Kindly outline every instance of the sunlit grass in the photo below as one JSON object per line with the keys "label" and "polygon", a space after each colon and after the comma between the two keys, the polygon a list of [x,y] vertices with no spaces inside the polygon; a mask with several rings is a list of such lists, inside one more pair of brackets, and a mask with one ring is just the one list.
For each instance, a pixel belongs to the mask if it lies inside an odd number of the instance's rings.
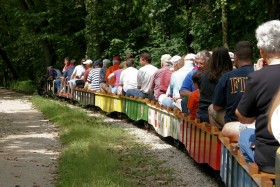
{"label": "sunlit grass", "polygon": [[163,175],[168,175],[163,178],[169,181],[173,179],[169,175],[171,170],[160,168],[161,162],[155,160],[154,155],[145,155],[144,150],[148,147],[135,142],[133,137],[122,128],[104,123],[103,118],[91,117],[87,116],[86,113],[78,109],[70,109],[65,103],[43,98],[35,95],[32,99],[33,104],[47,116],[51,120],[59,126],[59,133],[61,142],[63,146],[60,157],[58,172],[59,173],[57,185],[59,187],[93,187],[98,186],[102,187],[113,186],[138,186],[140,181],[150,176]]}

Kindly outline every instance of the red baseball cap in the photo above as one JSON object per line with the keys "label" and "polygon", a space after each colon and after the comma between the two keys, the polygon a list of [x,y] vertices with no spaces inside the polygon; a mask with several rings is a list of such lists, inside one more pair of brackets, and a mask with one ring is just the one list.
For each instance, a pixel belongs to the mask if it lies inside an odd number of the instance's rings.
{"label": "red baseball cap", "polygon": [[113,60],[116,60],[121,61],[121,60],[120,56],[115,56],[114,55]]}

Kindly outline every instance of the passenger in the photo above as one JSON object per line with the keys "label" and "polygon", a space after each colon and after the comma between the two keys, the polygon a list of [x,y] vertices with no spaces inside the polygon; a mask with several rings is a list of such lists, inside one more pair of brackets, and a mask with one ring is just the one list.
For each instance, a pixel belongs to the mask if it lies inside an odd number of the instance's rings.
{"label": "passenger", "polygon": [[105,76],[106,78],[106,72],[109,67],[113,65],[112,64],[110,60],[108,59],[104,59],[103,61],[103,65],[100,71],[100,79],[99,81],[101,92],[105,92],[107,91],[103,91],[102,88],[107,89],[109,89],[108,85],[107,87]]}
{"label": "passenger", "polygon": [[[253,47],[251,43],[247,41],[241,41],[236,44],[234,52],[235,56],[235,61],[236,69],[225,74],[220,78],[218,83],[213,94],[212,103],[208,109],[209,115],[209,119],[210,123],[216,126],[221,130],[226,123],[236,121],[236,135],[238,138],[239,132],[239,124],[238,119],[235,113],[236,108],[245,90],[245,82],[247,79],[249,74],[254,71],[252,62],[253,58]],[[223,129],[224,132],[229,132],[225,129]],[[230,132],[231,136],[235,132]],[[232,126],[235,124],[231,123],[230,125]],[[234,129],[231,127],[231,131]]]}
{"label": "passenger", "polygon": [[184,113],[188,113],[187,108],[187,99],[191,92],[195,90],[194,85],[193,87],[192,77],[197,71],[201,71],[204,72],[207,67],[211,56],[209,52],[207,50],[203,50],[203,51],[198,52],[195,58],[195,63],[197,67],[197,69],[195,69],[188,73],[187,75],[184,79],[180,89],[179,92],[182,99],[181,103],[182,105],[182,112]]}
{"label": "passenger", "polygon": [[86,60],[82,59],[81,62],[81,64],[76,66],[73,72],[69,81],[69,85],[71,89],[71,93],[73,93],[73,89],[77,86],[77,82],[78,80],[78,85],[81,79],[83,82],[83,78],[85,70],[85,64],[92,62],[91,60]]}
{"label": "passenger", "polygon": [[[175,108],[175,106],[174,104],[176,103],[177,99],[180,99],[179,91],[179,87],[182,85],[178,85],[182,81],[176,82],[171,82],[171,80],[172,74],[178,70],[183,67],[184,63],[184,56],[183,58],[177,55],[176,55],[171,58],[170,62],[172,65],[173,72],[170,77],[169,86],[168,84],[167,90],[165,94],[165,97],[161,96],[160,100],[159,98],[159,103],[163,105],[164,107],[169,108],[167,107]],[[166,77],[165,77],[165,78],[169,79]],[[180,106],[179,108],[181,108]]]}
{"label": "passenger", "polygon": [[201,75],[202,73],[199,71],[193,75],[192,78],[193,83],[195,88],[195,91],[191,92],[191,93],[188,100],[187,109],[188,107],[190,117],[195,118],[197,118],[197,115],[196,115],[198,107],[199,100],[200,96],[200,92],[199,90]]}
{"label": "passenger", "polygon": [[126,61],[130,60],[134,61],[134,56],[133,52],[128,52],[126,55]]}
{"label": "passenger", "polygon": [[[54,82],[55,86],[57,91],[61,91],[62,87],[62,79],[63,77],[61,73],[61,76],[57,76],[56,80]],[[64,66],[62,70],[62,73],[64,73],[67,69],[71,67],[70,60],[70,58],[69,57],[65,57],[64,60]]]}
{"label": "passenger", "polygon": [[52,81],[56,79],[57,77],[57,70],[56,72],[55,68],[52,67],[54,66],[49,66],[47,67],[48,73],[47,81]]}
{"label": "passenger", "polygon": [[140,53],[140,65],[142,66],[139,70],[137,74],[137,89],[128,89],[126,93],[127,96],[134,96],[142,98],[146,98],[148,97],[148,93],[151,80],[151,79],[153,75],[157,70],[159,68],[157,68],[151,64],[151,55],[149,52],[145,51]]}
{"label": "passenger", "polygon": [[100,72],[103,65],[103,62],[99,61],[101,60],[96,60],[94,63],[94,67],[89,73],[89,75],[87,81],[89,84],[89,90],[96,91],[96,92],[100,92],[100,83],[99,85],[100,77]]}
{"label": "passenger", "polygon": [[132,59],[128,59],[126,62],[126,64],[127,68],[121,72],[120,79],[120,86],[122,86],[122,95],[126,95],[127,90],[130,89],[137,89],[137,77],[138,71],[135,67],[134,69],[134,60]]}
{"label": "passenger", "polygon": [[272,133],[275,138],[279,143],[280,141],[280,130],[279,126],[280,118],[280,89],[275,96],[272,103],[270,108],[269,113],[268,129],[270,133]]}
{"label": "passenger", "polygon": [[259,26],[256,31],[257,44],[261,56],[268,65],[261,69],[250,74],[246,83],[246,89],[237,107],[236,114],[241,123],[251,123],[256,120],[255,129],[246,129],[241,132],[238,141],[240,149],[248,162],[255,162],[259,167],[262,172],[275,173],[275,159],[276,151],[279,146],[279,142],[275,139],[273,135],[268,132],[268,110],[274,95],[276,94],[280,87],[280,78],[279,74],[280,70],[280,44],[279,40],[280,36],[280,20],[272,20],[274,21],[269,21]]}
{"label": "passenger", "polygon": [[70,61],[71,61],[69,57],[65,57],[64,60],[64,66],[62,72],[63,74],[69,67],[70,69],[71,65]]}
{"label": "passenger", "polygon": [[[178,71],[174,71],[172,74],[170,78],[170,82],[166,94],[161,95],[159,99],[159,103],[162,104],[165,97],[174,93],[174,97],[176,101],[178,97],[179,98],[180,98],[179,89],[181,88],[182,84],[183,81],[187,74],[192,70],[194,66],[195,54],[190,53],[185,56],[182,62],[183,67],[181,67],[181,59],[179,63],[178,61]],[[165,99],[164,103],[165,102],[166,102],[164,105],[173,107],[173,98],[170,97],[170,100],[169,98]],[[176,65],[174,70],[177,68],[177,66]]]}
{"label": "passenger", "polygon": [[[91,60],[89,61],[87,61],[89,62],[85,64],[84,80],[84,82],[87,82],[87,80],[89,73],[93,68],[93,64]],[[96,60],[99,61],[101,60]]]}
{"label": "passenger", "polygon": [[200,88],[200,97],[199,104],[197,112],[197,116],[201,121],[202,122],[208,122],[209,124],[208,108],[212,103],[212,98],[214,90],[217,84],[220,77],[224,74],[232,70],[233,69],[232,64],[230,57],[228,53],[228,49],[222,46],[214,49],[213,52],[209,67],[202,75],[201,77]]}
{"label": "passenger", "polygon": [[102,84],[100,85],[102,89],[101,88],[102,92],[109,93],[111,92],[111,90],[109,86],[113,86],[115,83],[115,77],[113,77],[111,83],[109,83],[108,76],[115,71],[119,69],[119,64],[121,63],[121,59],[120,56],[114,56],[113,59],[113,66],[109,67],[106,71],[105,79],[106,83],[107,84]]}
{"label": "passenger", "polygon": [[66,84],[70,79],[73,72],[75,68],[75,60],[71,60],[70,63],[70,67],[67,68],[66,71],[63,72],[63,74],[61,82],[62,89],[59,91],[64,92],[66,88],[65,86],[65,82]]}
{"label": "passenger", "polygon": [[[126,69],[126,61],[124,61],[119,65],[119,69],[111,73],[108,77],[109,85],[111,86],[109,86],[111,90],[110,92],[114,94],[117,94],[118,90],[120,85],[120,76],[123,70]],[[113,86],[112,80],[115,79],[115,83]],[[121,93],[118,94],[119,96]]]}
{"label": "passenger", "polygon": [[159,96],[163,93],[160,90],[160,83],[163,73],[168,70],[170,65],[169,62],[171,58],[171,55],[169,54],[165,54],[161,56],[161,68],[156,71],[152,77],[150,86],[149,91],[149,100],[157,101]]}
{"label": "passenger", "polygon": [[254,69],[255,71],[259,70],[265,66],[268,65],[264,60],[263,58],[259,58],[256,64],[254,64]]}
{"label": "passenger", "polygon": [[172,61],[170,59],[169,65],[170,63],[169,70],[168,68],[165,72],[164,70],[162,77],[160,81],[160,93],[161,93],[159,97],[158,96],[158,101],[161,105],[162,104],[162,100],[166,97],[167,97],[167,94],[166,94],[169,89],[170,82],[172,74],[176,71],[184,66],[184,57],[186,56],[183,56],[174,67],[174,64],[172,64],[178,60],[175,59],[174,61],[174,57]]}
{"label": "passenger", "polygon": [[237,68],[235,62],[234,57],[234,53],[233,52],[229,52],[229,55],[233,65],[233,69],[236,69]]}
{"label": "passenger", "polygon": [[57,69],[52,67],[53,66],[49,66],[48,68],[47,66],[48,73],[47,77],[47,81],[50,85],[52,88],[54,85],[54,92],[57,92],[58,87],[59,89],[58,84],[60,85],[60,80],[61,74],[60,70]]}

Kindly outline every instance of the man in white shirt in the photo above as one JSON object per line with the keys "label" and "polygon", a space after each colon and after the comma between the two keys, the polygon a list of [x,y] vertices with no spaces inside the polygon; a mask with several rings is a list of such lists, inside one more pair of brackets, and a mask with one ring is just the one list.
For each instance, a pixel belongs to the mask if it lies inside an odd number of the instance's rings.
{"label": "man in white shirt", "polygon": [[126,62],[127,69],[125,69],[121,72],[120,79],[120,84],[122,87],[122,94],[125,95],[128,89],[137,89],[137,77],[138,71],[135,67],[134,69],[134,63],[133,59],[128,59]]}
{"label": "man in white shirt", "polygon": [[140,65],[142,66],[139,70],[137,74],[137,89],[128,89],[126,93],[127,96],[134,96],[142,98],[147,98],[150,84],[153,74],[159,69],[152,65],[151,64],[151,55],[149,52],[145,51],[140,54]]}

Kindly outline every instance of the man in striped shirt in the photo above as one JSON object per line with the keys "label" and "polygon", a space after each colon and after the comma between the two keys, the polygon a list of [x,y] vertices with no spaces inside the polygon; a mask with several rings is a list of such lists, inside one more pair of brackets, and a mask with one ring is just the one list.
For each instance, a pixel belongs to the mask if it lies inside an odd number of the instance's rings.
{"label": "man in striped shirt", "polygon": [[100,92],[99,80],[100,78],[100,71],[103,64],[100,60],[96,60],[94,63],[94,68],[90,71],[88,76],[87,81],[90,85],[89,88],[90,90]]}

